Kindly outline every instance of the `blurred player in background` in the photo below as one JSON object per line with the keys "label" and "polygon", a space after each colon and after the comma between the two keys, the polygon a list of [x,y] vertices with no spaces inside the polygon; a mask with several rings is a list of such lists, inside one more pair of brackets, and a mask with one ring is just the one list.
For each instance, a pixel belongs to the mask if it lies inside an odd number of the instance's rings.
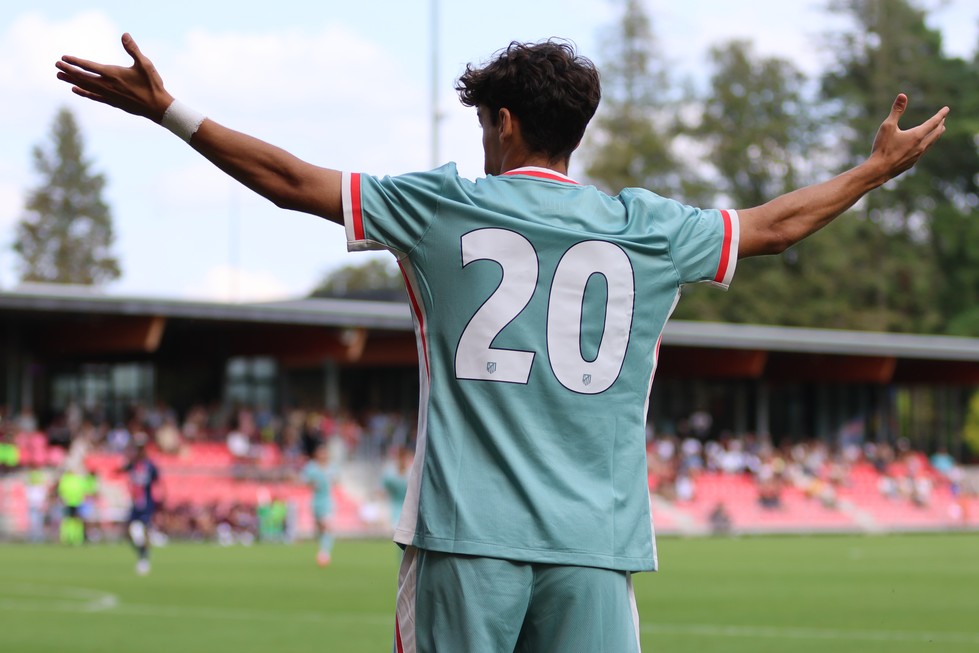
{"label": "blurred player in background", "polygon": [[82,506],[87,497],[89,486],[86,474],[70,466],[62,474],[57,485],[57,493],[62,505],[63,512],[59,529],[60,542],[64,544],[79,545],[85,543],[85,526],[82,514]]}
{"label": "blurred player in background", "polygon": [[405,447],[397,447],[394,452],[393,459],[388,461],[382,475],[382,486],[388,499],[391,523],[396,528],[399,522],[405,499],[407,494],[410,470],[412,465],[413,457],[411,450]]}
{"label": "blurred player in background", "polygon": [[312,488],[312,510],[314,518],[318,547],[316,561],[319,566],[324,567],[331,563],[334,539],[330,520],[333,510],[332,488],[336,478],[338,470],[337,466],[332,462],[328,444],[321,443],[316,446],[312,459],[307,462],[302,471],[302,480]]}
{"label": "blurred player in background", "polygon": [[152,523],[162,485],[159,469],[147,456],[145,435],[134,440],[130,455],[130,459],[120,471],[126,474],[129,492],[132,504],[128,522],[128,534],[131,542],[137,553],[136,571],[140,575],[147,575],[150,571],[149,551]]}
{"label": "blurred player in background", "polygon": [[865,162],[834,178],[745,210],[699,210],[640,189],[626,189],[613,198],[567,177],[569,162],[598,106],[601,92],[597,69],[565,43],[512,44],[482,67],[468,67],[456,86],[463,104],[477,109],[487,177],[473,182],[460,177],[453,163],[428,172],[381,178],[313,166],[272,145],[225,127],[175,100],[128,33],[121,42],[135,62],[128,69],[66,56],[55,65],[76,94],[161,123],[226,172],[281,207],[311,213],[345,226],[348,250],[388,249],[397,256],[405,278],[418,338],[421,394],[415,460],[395,540],[406,548],[399,576],[395,646],[397,651],[612,651],[626,653],[640,649],[631,573],[656,568],[645,465],[645,423],[659,340],[684,284],[705,281],[727,288],[739,257],[777,253],[826,225],[868,192],[911,167],[944,130],[945,107],[923,124],[905,131],[897,126],[909,100],[898,94]]}

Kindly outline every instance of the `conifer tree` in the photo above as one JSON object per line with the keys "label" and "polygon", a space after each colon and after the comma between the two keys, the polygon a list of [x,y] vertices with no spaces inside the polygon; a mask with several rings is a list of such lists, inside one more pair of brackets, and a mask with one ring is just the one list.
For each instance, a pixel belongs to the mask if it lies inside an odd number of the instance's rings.
{"label": "conifer tree", "polygon": [[49,147],[35,146],[33,150],[34,167],[41,179],[40,185],[29,191],[23,216],[17,226],[14,249],[20,257],[20,278],[24,281],[96,285],[118,278],[121,274],[118,261],[111,252],[114,237],[110,209],[102,197],[106,182],[105,177],[92,171],[90,162],[84,156],[82,138],[75,118],[68,109],[62,107],[54,120]]}

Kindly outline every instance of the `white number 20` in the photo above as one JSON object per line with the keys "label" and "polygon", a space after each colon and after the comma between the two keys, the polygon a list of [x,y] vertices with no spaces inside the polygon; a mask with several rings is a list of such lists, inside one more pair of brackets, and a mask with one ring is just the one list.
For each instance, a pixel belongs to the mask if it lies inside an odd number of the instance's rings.
{"label": "white number 20", "polygon": [[[630,259],[620,247],[605,241],[591,240],[578,243],[565,252],[556,268],[550,285],[546,328],[547,356],[554,375],[563,386],[577,393],[598,394],[610,388],[620,374],[627,350],[632,324],[635,281]],[[502,266],[503,276],[500,285],[471,318],[458,343],[455,364],[457,378],[526,384],[536,355],[531,351],[493,348],[492,344],[499,333],[523,312],[539,285],[539,265],[537,251],[525,237],[515,232],[502,229],[480,229],[466,234],[461,238],[463,267],[477,260],[491,260]],[[585,360],[581,348],[581,330],[585,289],[591,277],[596,274],[604,277],[608,291],[603,333],[597,356],[592,360]]]}

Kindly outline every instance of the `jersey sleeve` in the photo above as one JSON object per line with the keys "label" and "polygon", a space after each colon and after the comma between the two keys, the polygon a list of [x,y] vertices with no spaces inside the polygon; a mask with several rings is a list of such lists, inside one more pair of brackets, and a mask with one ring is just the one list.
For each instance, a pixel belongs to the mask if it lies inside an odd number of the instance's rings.
{"label": "jersey sleeve", "polygon": [[687,208],[692,211],[677,223],[675,231],[670,234],[671,252],[674,263],[681,277],[681,283],[708,282],[725,289],[729,287],[736,269],[740,227],[736,210],[704,210]]}
{"label": "jersey sleeve", "polygon": [[448,164],[432,171],[379,178],[360,173],[343,173],[342,186],[343,209],[348,251],[387,249],[407,253],[416,246],[437,214],[440,195],[447,181],[457,175],[454,164]]}
{"label": "jersey sleeve", "polygon": [[667,240],[670,256],[677,273],[680,284],[708,282],[725,289],[729,287],[736,268],[739,237],[739,220],[737,212],[733,210],[703,209],[693,207],[647,192],[641,192],[631,199],[642,203],[654,230]]}

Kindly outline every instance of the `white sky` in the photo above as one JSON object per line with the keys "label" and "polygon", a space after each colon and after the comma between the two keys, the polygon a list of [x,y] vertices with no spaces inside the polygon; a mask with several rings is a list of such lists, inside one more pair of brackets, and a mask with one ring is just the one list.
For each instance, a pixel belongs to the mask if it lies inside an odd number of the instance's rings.
{"label": "white sky", "polygon": [[[39,183],[30,158],[33,145],[46,144],[57,108],[68,105],[78,119],[93,170],[106,175],[116,234],[115,254],[120,258],[124,277],[106,288],[114,294],[245,301],[302,296],[331,268],[364,261],[364,254],[346,254],[343,229],[311,216],[281,211],[214,169],[177,138],[152,123],[76,97],[55,76],[54,62],[63,54],[129,65],[118,36],[128,30],[161,72],[169,90],[186,103],[225,124],[278,145],[315,164],[376,174],[395,174],[432,167],[430,0],[374,0],[370,2],[279,1],[262,3],[172,0],[153,4],[121,0],[87,2],[6,0],[0,7],[0,285],[0,291],[16,286],[13,229],[23,211],[26,191]],[[474,111],[460,106],[451,87],[467,62],[481,62],[512,40],[533,41],[556,35],[576,41],[581,53],[601,63],[600,35],[617,19],[619,3],[608,0],[500,0],[481,4],[441,0],[438,92],[443,113],[440,161],[456,160],[463,175],[472,178],[482,174],[482,154]],[[807,73],[820,70],[819,36],[835,25],[821,9],[822,0],[684,0],[645,0],[664,53],[684,75],[696,76],[709,46],[730,38],[750,38],[760,54],[790,57]],[[948,0],[932,13],[933,26],[942,30],[947,53],[970,58],[978,41],[979,6],[972,0]]]}

